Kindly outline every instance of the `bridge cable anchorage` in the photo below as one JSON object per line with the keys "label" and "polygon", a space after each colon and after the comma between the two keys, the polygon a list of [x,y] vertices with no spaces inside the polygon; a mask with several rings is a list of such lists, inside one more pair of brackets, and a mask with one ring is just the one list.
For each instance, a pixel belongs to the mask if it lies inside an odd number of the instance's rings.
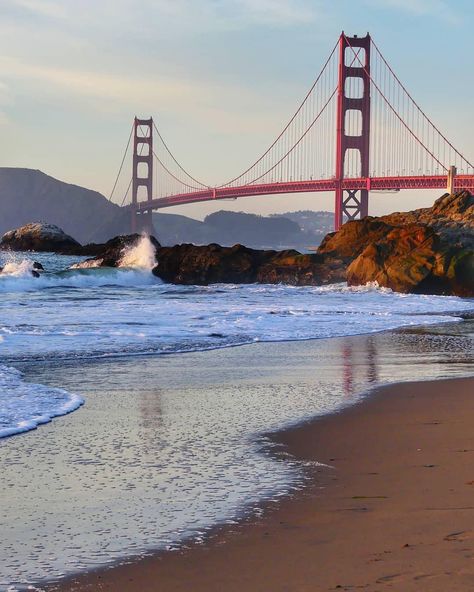
{"label": "bridge cable anchorage", "polygon": [[130,130],[130,132],[126,146],[120,166],[117,175],[111,192],[108,198],[107,197],[108,201],[111,201],[121,174],[126,157],[130,146],[131,140],[133,133],[133,123]]}

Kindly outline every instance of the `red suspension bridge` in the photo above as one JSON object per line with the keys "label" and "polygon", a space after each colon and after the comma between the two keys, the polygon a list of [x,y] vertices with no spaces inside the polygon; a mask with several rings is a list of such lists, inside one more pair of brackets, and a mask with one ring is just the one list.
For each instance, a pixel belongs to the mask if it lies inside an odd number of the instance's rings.
{"label": "red suspension bridge", "polygon": [[152,229],[152,211],[160,208],[206,201],[265,195],[311,192],[335,192],[335,229],[339,228],[345,220],[367,216],[370,191],[393,191],[421,189],[474,190],[474,167],[437,128],[411,96],[369,35],[362,37],[349,37],[342,33],[317,78],[302,102],[282,131],[265,152],[250,167],[222,185],[212,186],[198,180],[185,170],[171,152],[152,119],[135,119],[111,197],[116,189],[127,155],[132,146],[132,176],[121,203],[130,208],[132,231]]}

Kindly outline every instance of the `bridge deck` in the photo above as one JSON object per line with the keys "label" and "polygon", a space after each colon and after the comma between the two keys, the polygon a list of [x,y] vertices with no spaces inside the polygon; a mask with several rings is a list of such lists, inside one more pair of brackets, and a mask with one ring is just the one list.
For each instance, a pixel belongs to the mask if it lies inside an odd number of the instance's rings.
{"label": "bridge deck", "polygon": [[[142,211],[158,209],[174,206],[217,200],[234,199],[253,196],[313,192],[335,192],[338,182],[334,179],[296,181],[249,185],[230,187],[212,188],[139,202],[137,209]],[[347,178],[342,181],[342,189],[368,189],[373,191],[419,189],[445,189],[447,184],[447,178],[444,174],[439,176],[380,177],[364,178]],[[474,175],[458,175],[455,179],[455,186],[456,190],[466,189],[474,192]]]}

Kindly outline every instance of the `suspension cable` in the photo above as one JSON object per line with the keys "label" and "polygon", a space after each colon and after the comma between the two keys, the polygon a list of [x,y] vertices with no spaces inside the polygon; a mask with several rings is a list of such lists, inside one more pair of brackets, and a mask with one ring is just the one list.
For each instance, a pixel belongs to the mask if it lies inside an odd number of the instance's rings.
{"label": "suspension cable", "polygon": [[286,158],[291,154],[309,132],[318,120],[325,110],[335,95],[337,91],[337,87],[336,87],[322,108],[313,120],[312,122],[306,130],[298,140],[286,153],[283,157],[269,169],[258,177],[249,182],[245,184],[247,186],[252,184],[259,180],[267,174],[273,170]]}
{"label": "suspension cable", "polygon": [[125,151],[122,160],[111,192],[108,198],[107,197],[108,201],[111,201],[121,174],[123,167],[129,148],[133,132],[133,128],[134,128],[133,124],[132,124]]}
{"label": "suspension cable", "polygon": [[453,150],[462,160],[472,168],[474,167],[454,146],[444,135],[424,112],[419,105],[413,98],[407,89],[398,77],[382,54],[375,42],[371,40],[374,47],[382,60],[392,75],[398,83],[405,93],[415,106],[417,109],[439,135]]}
{"label": "suspension cable", "polygon": [[175,163],[183,173],[193,181],[204,188],[209,186],[196,179],[184,169],[176,159],[173,154],[164,140],[157,127],[153,119],[153,126],[156,132],[164,147]]}
{"label": "suspension cable", "polygon": [[337,42],[326,61],[320,73],[292,117],[282,131],[266,151],[262,154],[260,158],[256,161],[246,170],[233,179],[221,185],[217,186],[217,188],[225,187],[230,185],[242,177],[263,160],[263,159],[271,150],[285,133],[298,115],[319,81],[324,73],[338,46],[338,42]]}
{"label": "suspension cable", "polygon": [[[439,161],[435,155],[426,146],[414,133],[411,129],[400,116],[391,104],[387,99],[377,83],[374,80],[368,71],[366,67],[359,58],[357,58],[361,66],[368,78],[374,85],[377,90],[389,107],[404,126],[413,137],[430,155],[444,170],[447,170],[447,167]],[[346,35],[343,35],[348,45],[356,57],[357,57],[355,52]]]}
{"label": "suspension cable", "polygon": [[184,182],[173,174],[164,164],[162,161],[155,152],[153,149],[152,153],[153,155],[162,167],[171,177],[177,181],[182,185],[191,189],[199,190],[202,189],[209,189],[209,187],[208,186],[196,187],[188,184]]}

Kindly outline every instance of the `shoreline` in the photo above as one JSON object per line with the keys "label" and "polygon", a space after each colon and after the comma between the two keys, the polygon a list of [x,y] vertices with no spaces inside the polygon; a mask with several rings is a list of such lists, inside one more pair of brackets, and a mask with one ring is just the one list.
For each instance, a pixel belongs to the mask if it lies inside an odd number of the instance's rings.
{"label": "shoreline", "polygon": [[[432,483],[438,466],[430,456],[443,454],[443,443],[459,439],[461,435],[450,432],[440,441],[439,434],[433,433],[434,426],[466,422],[474,409],[474,376],[414,382],[403,382],[375,387],[362,400],[334,412],[264,436],[284,447],[284,451],[302,462],[319,462],[329,464],[312,469],[314,475],[303,489],[275,503],[266,502],[263,517],[246,519],[235,526],[217,526],[203,545],[194,543],[176,551],[158,552],[129,563],[101,568],[40,587],[51,592],[110,590],[133,592],[144,589],[213,591],[222,590],[312,590],[351,589],[379,590],[384,586],[405,591],[419,589],[420,579],[429,578],[431,590],[447,590],[446,575],[425,573],[422,568],[426,563],[425,551],[441,545],[445,554],[446,538],[414,543],[412,537],[422,538],[428,508],[421,510],[408,499],[417,485],[422,489],[427,478]],[[473,507],[466,502],[456,510],[443,512],[443,521],[437,515],[437,526],[446,530],[445,535],[470,547],[470,528],[457,527],[461,514],[474,532]],[[390,437],[394,436],[397,446],[411,446],[408,436],[422,439],[431,449],[431,453],[411,447],[411,455],[419,464],[398,464]],[[460,573],[459,558],[449,556],[458,570],[459,590],[472,589],[474,572]],[[462,454],[452,453],[452,466],[445,468],[451,476],[444,476],[439,483],[444,492],[454,470],[468,470],[458,466]],[[373,549],[366,535],[381,518],[384,523],[384,535],[376,536]],[[455,498],[469,496],[469,487],[449,488]],[[370,446],[370,429],[376,430],[378,443],[386,454]],[[458,405],[454,410],[447,404],[445,389],[452,391]],[[387,524],[395,530],[396,540],[408,539],[393,549],[394,536],[388,535]],[[412,567],[407,571],[400,567],[406,560],[408,548]],[[397,523],[383,507],[388,505],[399,519]],[[371,462],[378,470],[361,472]],[[353,551],[361,545],[361,529],[365,530],[362,550]],[[348,495],[340,496],[341,488],[350,490]],[[325,566],[324,573],[316,566],[319,562]],[[334,558],[343,552],[344,562]],[[432,491],[433,501],[441,492]],[[393,464],[400,470],[393,475]],[[428,527],[427,538],[434,536]],[[403,520],[408,511],[411,520]],[[472,451],[459,445],[458,450]]]}

